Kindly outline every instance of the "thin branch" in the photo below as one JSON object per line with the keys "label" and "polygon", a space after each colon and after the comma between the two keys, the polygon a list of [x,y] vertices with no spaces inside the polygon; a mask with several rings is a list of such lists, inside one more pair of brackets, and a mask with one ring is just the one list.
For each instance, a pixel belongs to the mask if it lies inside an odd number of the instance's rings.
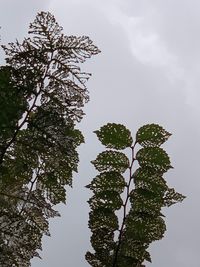
{"label": "thin branch", "polygon": [[15,132],[13,135],[13,136],[6,146],[4,147],[3,152],[1,155],[0,160],[0,164],[4,163],[3,162],[3,159],[5,154],[7,151],[7,150],[12,144],[15,140],[19,132],[24,125],[27,121],[27,119],[31,112],[35,106],[35,104],[40,93],[40,89],[38,93],[37,93],[32,105],[30,109],[28,110],[26,115],[23,121],[20,123]]}
{"label": "thin branch", "polygon": [[115,253],[112,267],[116,267],[119,252],[122,242],[123,231],[125,226],[125,224],[127,213],[127,205],[129,201],[131,188],[131,183],[133,179],[132,170],[135,159],[134,154],[134,150],[136,143],[136,141],[133,146],[131,148],[131,163],[129,169],[129,181],[127,187],[126,197],[125,201],[123,205],[123,218],[120,230],[119,231],[118,244]]}
{"label": "thin branch", "polygon": [[19,213],[20,216],[24,210],[26,205],[28,202],[34,186],[38,178],[40,169],[39,167],[36,174],[36,176],[33,181],[29,181],[31,182],[31,185],[29,191],[27,195],[27,198],[25,202],[24,202],[20,212]]}

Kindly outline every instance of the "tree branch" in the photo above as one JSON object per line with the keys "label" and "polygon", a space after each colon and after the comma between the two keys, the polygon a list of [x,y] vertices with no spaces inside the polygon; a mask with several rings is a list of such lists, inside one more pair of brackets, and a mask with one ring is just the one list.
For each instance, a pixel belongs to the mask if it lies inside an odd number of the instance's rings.
{"label": "tree branch", "polygon": [[116,267],[117,265],[117,261],[119,252],[122,242],[123,231],[124,229],[127,213],[127,205],[129,200],[131,188],[131,183],[133,179],[132,170],[135,159],[134,156],[134,150],[136,143],[136,141],[133,146],[131,148],[131,156],[132,158],[131,163],[129,169],[129,181],[127,187],[126,197],[125,201],[123,205],[123,218],[121,227],[119,231],[118,244],[116,249],[115,252],[113,263],[112,267]]}

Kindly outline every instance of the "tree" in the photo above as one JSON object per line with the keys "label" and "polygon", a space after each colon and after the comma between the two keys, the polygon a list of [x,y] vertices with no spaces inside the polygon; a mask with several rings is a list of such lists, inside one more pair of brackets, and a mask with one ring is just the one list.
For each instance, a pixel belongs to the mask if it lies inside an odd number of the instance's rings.
{"label": "tree", "polygon": [[[48,12],[40,12],[30,26],[29,33],[31,37],[25,38],[21,44],[17,41],[6,46],[2,46],[6,54],[6,65],[0,66],[0,208],[0,265],[5,267],[16,266],[25,267],[30,266],[30,260],[35,256],[39,256],[38,251],[41,247],[41,239],[44,234],[49,235],[48,219],[60,215],[54,209],[55,205],[66,201],[66,186],[72,186],[73,172],[77,172],[78,158],[77,147],[85,141],[82,133],[76,128],[76,124],[81,120],[84,114],[82,108],[89,99],[88,92],[85,84],[91,74],[80,71],[80,63],[100,52],[88,37],[65,36],[53,15]],[[165,230],[165,225],[161,212],[161,208],[183,200],[184,196],[169,188],[162,176],[171,166],[167,153],[160,146],[171,135],[158,125],[152,124],[141,127],[138,131],[134,143],[130,132],[124,125],[109,123],[96,132],[99,139],[109,150],[99,154],[93,164],[100,173],[96,176],[88,187],[95,193],[89,201],[91,211],[89,215],[89,226],[92,232],[91,242],[95,252],[87,252],[86,257],[89,264],[94,267],[121,267],[126,266],[141,267],[144,260],[150,260],[150,255],[146,250],[151,242],[162,238]],[[120,151],[130,147],[131,154],[130,159]],[[135,148],[138,143],[144,147],[135,154]],[[118,218],[115,210],[121,210],[121,222]],[[134,171],[135,162],[139,163],[140,167]],[[128,181],[122,174],[128,171]]]}
{"label": "tree", "polygon": [[82,108],[89,98],[85,83],[91,74],[82,72],[79,65],[92,56],[100,52],[88,37],[65,36],[51,13],[40,12],[30,26],[29,33],[32,37],[26,38],[21,45],[18,41],[7,46],[2,46],[6,54],[6,65],[0,67],[0,164],[0,199],[1,203],[0,212],[0,266],[29,266],[31,257],[39,256],[37,250],[41,248],[41,239],[44,233],[49,235],[48,224],[48,218],[60,215],[53,209],[53,205],[66,201],[66,185],[72,186],[72,172],[77,171],[78,155],[76,149],[84,140],[81,132],[74,126],[82,119],[83,113]]}

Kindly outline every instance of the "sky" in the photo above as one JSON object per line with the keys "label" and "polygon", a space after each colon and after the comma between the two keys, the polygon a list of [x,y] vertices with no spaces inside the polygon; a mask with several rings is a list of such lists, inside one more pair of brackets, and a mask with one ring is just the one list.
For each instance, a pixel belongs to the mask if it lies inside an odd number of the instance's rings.
{"label": "sky", "polygon": [[[165,146],[174,167],[166,176],[168,184],[179,192],[187,196],[183,203],[175,205],[165,210],[167,230],[163,239],[152,244],[150,248],[153,263],[148,263],[146,267],[195,267],[199,267],[200,213],[200,175],[199,171],[200,133],[200,37],[200,2],[196,0],[139,0],[28,0],[0,0],[0,29],[1,43],[5,43],[19,39],[26,35],[28,25],[34,18],[38,11],[49,11],[53,13],[59,23],[63,28],[66,35],[88,35],[102,52],[82,66],[83,70],[91,72],[92,76],[88,83],[88,89],[90,93],[90,101],[84,109],[86,114],[79,126],[85,136],[85,144],[79,148],[80,156],[79,173],[75,175],[73,189],[68,189],[67,206],[62,205],[58,207],[63,217],[51,220],[50,226],[51,236],[43,238],[42,260],[36,259],[32,260],[32,267],[73,267],[84,267],[89,266],[84,257],[86,251],[90,249],[90,232],[87,226],[89,208],[87,203],[90,193],[83,187],[88,184],[95,175],[94,168],[90,163],[102,149],[93,132],[108,122],[122,123],[130,129],[134,135],[140,126],[150,123],[157,123],[173,134]],[[0,58],[3,63],[3,56],[1,51]]]}

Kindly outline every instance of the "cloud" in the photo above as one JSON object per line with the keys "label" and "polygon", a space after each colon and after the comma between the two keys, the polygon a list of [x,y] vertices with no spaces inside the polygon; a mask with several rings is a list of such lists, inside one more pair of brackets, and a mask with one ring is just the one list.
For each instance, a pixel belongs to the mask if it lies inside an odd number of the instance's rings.
{"label": "cloud", "polygon": [[[173,82],[178,79],[179,80],[184,77],[184,71],[179,64],[177,56],[169,50],[168,45],[159,33],[153,23],[152,24],[153,19],[152,18],[157,15],[155,8],[151,7],[146,12],[137,14],[131,15],[129,9],[129,13],[127,13],[126,5],[123,5],[121,0],[116,2],[112,1],[111,2],[98,6],[106,16],[110,23],[116,25],[121,28],[124,32],[126,36],[133,58],[142,64],[156,68],[162,68],[165,73],[170,81]],[[137,6],[138,10],[140,8]]]}
{"label": "cloud", "polygon": [[[184,103],[194,110],[199,110],[199,90],[200,84],[199,79],[200,59],[199,48],[200,39],[197,35],[200,22],[197,10],[200,10],[200,4],[193,0],[193,6],[189,5],[187,1],[182,1],[182,8],[179,10],[180,1],[176,1],[175,5],[170,1],[161,5],[158,1],[141,1],[139,5],[137,1],[128,1],[126,2],[118,0],[119,1],[106,1],[102,4],[95,2],[96,6],[102,11],[110,23],[122,29],[125,34],[131,52],[134,59],[147,67],[151,67],[159,70],[167,79],[170,84],[177,86],[174,90],[181,92],[185,97]],[[180,83],[183,86],[180,88]]]}

